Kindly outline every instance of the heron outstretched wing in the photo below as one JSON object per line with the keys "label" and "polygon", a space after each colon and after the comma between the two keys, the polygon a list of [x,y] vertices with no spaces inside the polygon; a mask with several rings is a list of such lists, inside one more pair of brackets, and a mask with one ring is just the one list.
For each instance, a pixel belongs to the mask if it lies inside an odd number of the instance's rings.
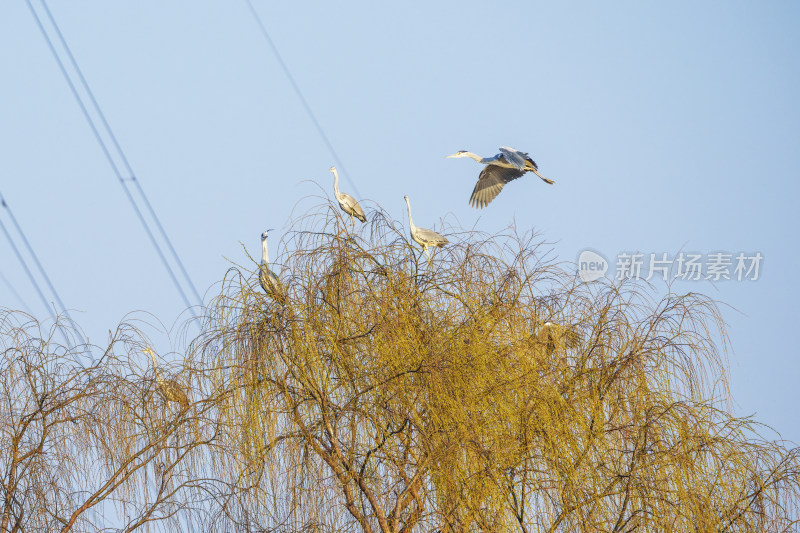
{"label": "heron outstretched wing", "polygon": [[533,170],[538,170],[538,167],[534,160],[530,157],[528,153],[522,152],[517,152],[519,153],[521,157],[523,157],[526,162],[526,167],[529,171],[532,167]]}
{"label": "heron outstretched wing", "polygon": [[553,180],[545,177],[538,173],[538,167],[535,161],[530,157],[528,153],[519,151],[509,147],[500,147],[501,154],[508,164],[514,165],[521,170],[525,170],[533,172],[544,181],[551,185],[555,183]]}
{"label": "heron outstretched wing", "polygon": [[489,204],[501,191],[506,184],[522,176],[526,171],[512,168],[506,168],[495,165],[488,165],[483,169],[475,186],[469,201],[470,205],[476,208],[482,208]]}
{"label": "heron outstretched wing", "polygon": [[524,170],[526,166],[526,160],[530,159],[527,154],[506,146],[499,147],[501,153],[504,157],[508,163],[520,170]]}

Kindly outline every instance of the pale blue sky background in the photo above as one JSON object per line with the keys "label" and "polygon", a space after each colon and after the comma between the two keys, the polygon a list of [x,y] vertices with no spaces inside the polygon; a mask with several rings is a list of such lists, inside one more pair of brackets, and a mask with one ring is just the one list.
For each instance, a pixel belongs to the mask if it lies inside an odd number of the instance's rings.
{"label": "pale blue sky background", "polygon": [[[493,233],[515,223],[541,233],[562,260],[574,261],[583,248],[593,248],[612,260],[620,251],[763,253],[762,278],[755,282],[684,283],[681,289],[705,292],[739,310],[726,310],[732,341],[732,384],[737,414],[753,414],[795,442],[800,441],[800,369],[795,341],[798,315],[798,148],[800,144],[800,5],[796,2],[404,2],[254,2],[269,32],[363,198],[377,202],[399,219],[404,219],[403,194],[411,195],[416,222],[428,228],[446,219]],[[316,180],[330,192],[332,159],[243,1],[51,1],[49,5],[132,166],[200,292],[212,297],[231,260],[246,262],[240,242],[258,255],[260,232],[268,227],[285,228],[297,200],[320,190],[303,180]],[[0,187],[64,301],[95,344],[128,313],[141,310],[169,326],[185,317],[183,304],[123,194],[23,0],[3,2],[0,11]],[[448,160],[443,157],[463,148],[489,156],[502,144],[530,152],[544,174],[558,181],[552,188],[531,177],[514,182],[486,209],[477,212],[466,204],[480,167],[471,160]],[[1,239],[0,271],[37,315],[47,315],[6,241]],[[0,304],[14,308],[21,303],[0,283]],[[163,352],[171,348],[168,337],[155,335]]]}

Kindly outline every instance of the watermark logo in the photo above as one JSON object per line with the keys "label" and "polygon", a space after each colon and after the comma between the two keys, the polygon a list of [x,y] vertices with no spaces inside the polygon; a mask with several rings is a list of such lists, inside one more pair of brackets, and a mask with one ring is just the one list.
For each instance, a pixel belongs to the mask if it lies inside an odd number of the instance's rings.
{"label": "watermark logo", "polygon": [[[654,278],[666,281],[673,279],[692,281],[705,280],[716,282],[726,280],[747,281],[755,281],[759,279],[764,257],[760,252],[745,253],[715,252],[706,254],[681,252],[672,256],[666,253],[657,253],[622,252],[617,255],[613,279],[618,280],[634,279],[649,281]],[[585,250],[580,253],[578,261],[578,275],[583,282],[594,281],[604,277],[609,268],[609,262],[599,253],[589,250]]]}
{"label": "watermark logo", "polygon": [[589,282],[597,280],[603,277],[608,270],[608,261],[596,252],[589,250],[585,250],[580,253],[578,260],[578,274],[581,280],[585,282]]}
{"label": "watermark logo", "polygon": [[650,253],[648,263],[646,253],[623,253],[618,254],[615,279],[619,280],[630,279],[643,279],[648,281],[655,277],[667,281],[671,278],[690,281],[707,280],[714,282],[725,280],[744,280],[755,281],[759,279],[763,256],[760,252],[746,253],[715,252],[706,254],[696,253],[680,253],[672,257],[665,253],[658,254]]}

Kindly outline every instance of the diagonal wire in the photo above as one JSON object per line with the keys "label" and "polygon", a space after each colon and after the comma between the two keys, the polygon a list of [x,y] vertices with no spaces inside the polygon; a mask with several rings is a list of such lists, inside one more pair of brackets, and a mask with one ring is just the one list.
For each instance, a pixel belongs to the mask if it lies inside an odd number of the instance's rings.
{"label": "diagonal wire", "polygon": [[[0,221],[0,226],[17,258],[19,261],[40,298],[45,308],[49,310],[50,306],[40,286],[33,275],[19,250],[13,240],[1,218]],[[70,343],[68,337],[62,326],[59,326],[59,330],[68,346]],[[4,200],[2,200],[2,206],[8,208]],[[62,306],[62,308],[69,318],[68,312]],[[86,346],[86,344],[81,336],[81,340]]]}
{"label": "diagonal wire", "polygon": [[15,296],[18,301],[22,306],[27,313],[32,315],[33,313],[30,307],[27,303],[19,294],[14,287],[0,271],[0,278],[11,293]]}
{"label": "diagonal wire", "polygon": [[270,37],[262,20],[258,14],[250,0],[244,0],[247,5],[249,10],[256,22],[262,35],[268,44],[274,54],[297,96],[320,136],[330,152],[337,166],[342,172],[357,196],[362,197],[356,185],[351,179],[332,144],[325,133],[305,98],[286,64],[283,60],[276,46]]}
{"label": "diagonal wire", "polygon": [[[21,237],[30,255],[33,259],[40,273],[47,284],[51,292],[54,296],[59,306],[70,322],[72,322],[72,318],[56,290],[50,279],[47,275],[43,267],[31,245],[8,204],[0,192],[0,205],[5,208],[18,233]],[[83,338],[78,334],[84,344],[86,344]]]}
{"label": "diagonal wire", "polygon": [[5,235],[15,254],[40,298],[45,308],[49,310],[50,306],[38,283],[34,277],[27,264],[16,245],[1,218],[0,221],[0,227]]}
{"label": "diagonal wire", "polygon": [[[154,236],[141,211],[125,183],[125,179],[114,161],[106,144],[99,132],[79,94],[54,46],[30,0],[25,0],[56,61],[93,133],[112,169],[123,189],[140,222],[144,228],[151,242],[174,284],[178,290],[185,304],[190,310],[196,319],[197,315],[187,296]],[[62,42],[66,47],[66,43]]]}
{"label": "diagonal wire", "polygon": [[202,299],[198,292],[160,221],[132,168],[111,127],[106,119],[105,115],[96,100],[64,37],[47,4],[46,0],[40,0],[48,17],[51,22],[62,45],[85,90],[100,118],[129,175],[130,179],[136,186],[161,235],[166,243],[172,255],[198,302],[202,303]]}

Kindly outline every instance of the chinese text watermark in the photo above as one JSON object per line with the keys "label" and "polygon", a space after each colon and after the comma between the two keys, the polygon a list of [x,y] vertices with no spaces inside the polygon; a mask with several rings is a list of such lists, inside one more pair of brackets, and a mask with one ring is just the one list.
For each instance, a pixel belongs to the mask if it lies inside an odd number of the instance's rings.
{"label": "chinese text watermark", "polygon": [[[701,280],[718,281],[722,280],[755,281],[759,279],[764,257],[760,252],[740,252],[736,253],[716,252],[706,254],[681,252],[677,254],[657,253],[622,252],[617,255],[614,280],[641,279],[647,281],[658,279],[665,281],[674,279],[694,281]],[[578,259],[578,274],[583,281],[593,281],[605,276],[610,264],[602,255],[591,250],[583,250]]]}

